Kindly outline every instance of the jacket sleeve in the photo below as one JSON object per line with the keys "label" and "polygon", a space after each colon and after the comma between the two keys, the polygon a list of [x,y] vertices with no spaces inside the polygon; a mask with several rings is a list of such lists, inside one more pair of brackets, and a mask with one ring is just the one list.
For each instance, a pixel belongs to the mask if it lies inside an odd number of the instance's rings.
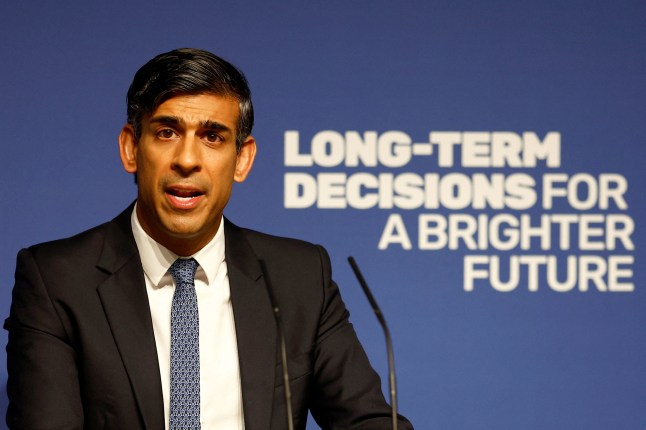
{"label": "jacket sleeve", "polygon": [[31,250],[24,249],[18,255],[10,316],[6,320],[4,326],[8,331],[7,360],[8,377],[7,388],[9,403],[6,420],[10,429],[83,429],[83,413],[77,364],[78,358],[48,292],[46,283]]}
{"label": "jacket sleeve", "polygon": [[[357,430],[361,429],[382,430],[392,429],[392,412],[383,395],[379,376],[372,368],[349,320],[349,314],[342,300],[337,286],[331,278],[331,270],[329,257],[326,251],[319,246],[322,271],[322,283],[324,290],[324,296],[315,351],[313,403],[310,408],[313,416],[322,429],[340,428]],[[412,429],[410,422],[405,418],[400,416],[398,422],[399,429]]]}

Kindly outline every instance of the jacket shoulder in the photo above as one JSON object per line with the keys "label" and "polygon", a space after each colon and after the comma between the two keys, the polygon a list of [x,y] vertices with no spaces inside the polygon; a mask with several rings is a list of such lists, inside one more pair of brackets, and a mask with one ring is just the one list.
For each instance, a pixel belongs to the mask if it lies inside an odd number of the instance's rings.
{"label": "jacket shoulder", "polygon": [[37,244],[21,250],[18,255],[18,259],[30,257],[41,267],[56,267],[60,272],[68,268],[72,270],[80,263],[87,265],[97,263],[107,247],[118,249],[125,254],[130,254],[134,246],[134,240],[130,226],[130,215],[128,209],[114,219],[79,233],[73,236]]}
{"label": "jacket shoulder", "polygon": [[68,237],[44,242],[32,245],[22,250],[26,250],[35,256],[41,256],[45,257],[49,255],[62,255],[73,254],[76,252],[84,252],[94,244],[99,243],[105,235],[105,230],[108,223],[105,223]]}
{"label": "jacket shoulder", "polygon": [[235,236],[243,237],[249,244],[259,259],[274,260],[284,258],[288,258],[293,259],[296,255],[300,260],[314,258],[319,261],[322,257],[329,260],[326,250],[320,245],[298,239],[274,235],[261,232],[252,229],[239,227],[227,221],[228,233],[232,233]]}

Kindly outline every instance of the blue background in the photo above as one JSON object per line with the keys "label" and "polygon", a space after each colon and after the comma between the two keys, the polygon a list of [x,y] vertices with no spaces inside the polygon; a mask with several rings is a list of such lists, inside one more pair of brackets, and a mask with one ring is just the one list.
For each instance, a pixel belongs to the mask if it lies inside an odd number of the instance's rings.
{"label": "blue background", "polygon": [[[135,71],[153,55],[178,47],[202,47],[230,60],[245,72],[253,90],[259,155],[249,180],[236,188],[226,214],[237,224],[323,244],[331,252],[336,275],[356,328],[375,367],[385,376],[387,365],[382,334],[345,261],[348,254],[356,257],[382,306],[395,340],[400,409],[421,429],[631,429],[646,428],[646,358],[643,232],[646,118],[646,3],[639,1],[309,1],[263,2],[259,1],[53,2],[43,1],[1,2],[1,27],[0,134],[2,138],[0,316],[8,315],[16,252],[22,247],[75,233],[112,218],[134,199],[136,187],[119,162],[116,137],[125,120],[125,93]],[[414,225],[418,211],[284,209],[283,199],[283,135],[286,130],[299,130],[304,138],[322,130],[403,130],[420,142],[432,130],[506,130],[562,133],[562,165],[558,172],[622,173],[629,182],[627,213],[635,219],[634,293],[553,293],[541,284],[536,294],[521,288],[506,295],[485,287],[468,294],[462,290],[462,251],[377,251],[377,243],[389,213],[399,212]],[[433,171],[436,164],[410,164],[407,170]]]}

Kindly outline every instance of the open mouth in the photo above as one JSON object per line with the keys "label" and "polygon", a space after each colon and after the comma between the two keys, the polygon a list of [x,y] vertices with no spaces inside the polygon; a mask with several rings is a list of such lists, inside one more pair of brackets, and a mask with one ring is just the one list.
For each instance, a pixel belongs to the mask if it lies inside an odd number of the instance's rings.
{"label": "open mouth", "polygon": [[173,206],[182,209],[190,209],[194,207],[198,204],[204,193],[198,190],[192,189],[184,189],[171,187],[165,190],[167,198]]}

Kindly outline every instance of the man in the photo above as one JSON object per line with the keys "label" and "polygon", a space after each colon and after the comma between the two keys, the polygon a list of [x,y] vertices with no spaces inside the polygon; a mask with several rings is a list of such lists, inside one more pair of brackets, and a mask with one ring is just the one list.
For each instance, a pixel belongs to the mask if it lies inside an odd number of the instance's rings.
{"label": "man", "polygon": [[[381,393],[379,377],[373,372],[348,320],[348,314],[331,277],[329,259],[323,248],[296,240],[277,238],[237,227],[222,217],[234,182],[244,182],[253,164],[257,145],[252,135],[253,111],[246,79],[235,67],[207,51],[182,49],[156,56],[138,71],[128,92],[128,120],[119,137],[120,158],[126,171],[134,174],[138,189],[137,201],[110,222],[67,239],[34,246],[19,252],[11,313],[4,326],[9,331],[8,356],[8,427],[20,429],[174,429],[179,428],[273,430],[288,428],[280,342],[273,314],[274,305],[281,307],[294,426],[304,430],[308,408],[323,429],[388,429],[391,425],[390,410]],[[399,428],[413,428],[403,417]]]}

